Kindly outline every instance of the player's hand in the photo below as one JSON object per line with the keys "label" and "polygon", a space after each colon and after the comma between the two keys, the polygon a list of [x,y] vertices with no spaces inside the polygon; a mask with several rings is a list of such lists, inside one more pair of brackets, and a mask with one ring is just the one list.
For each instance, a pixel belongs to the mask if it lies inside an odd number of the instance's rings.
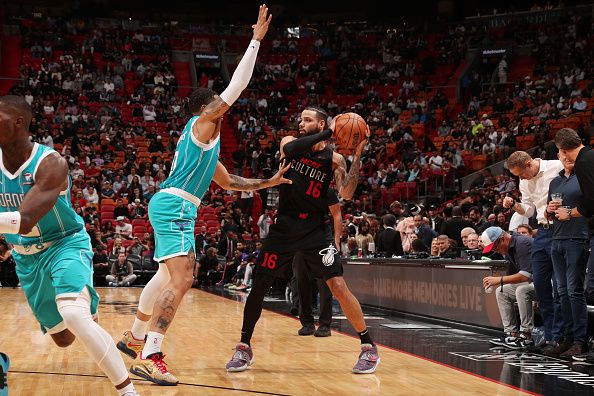
{"label": "player's hand", "polygon": [[358,144],[355,151],[355,155],[359,156],[359,158],[362,154],[368,142],[368,139],[364,139]]}
{"label": "player's hand", "polygon": [[258,19],[256,24],[252,25],[253,31],[253,39],[260,41],[263,39],[266,34],[271,21],[272,15],[268,15],[268,8],[265,4],[261,4],[259,8],[259,12]]}
{"label": "player's hand", "polygon": [[284,173],[289,170],[289,169],[291,165],[289,162],[289,164],[279,170],[273,177],[269,179],[269,183],[270,183],[269,187],[278,185],[283,184],[292,184],[292,180],[283,177]]}

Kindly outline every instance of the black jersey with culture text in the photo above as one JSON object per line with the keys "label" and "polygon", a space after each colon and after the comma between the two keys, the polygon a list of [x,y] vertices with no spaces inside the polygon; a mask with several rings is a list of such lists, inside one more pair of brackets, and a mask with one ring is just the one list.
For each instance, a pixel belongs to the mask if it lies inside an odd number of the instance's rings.
{"label": "black jersey with culture text", "polygon": [[291,162],[291,166],[284,176],[292,181],[292,184],[283,184],[279,186],[279,214],[293,214],[305,219],[313,214],[317,214],[321,219],[328,210],[328,204],[327,193],[332,177],[332,161],[333,151],[329,147],[319,151],[310,151],[292,159],[288,158]]}

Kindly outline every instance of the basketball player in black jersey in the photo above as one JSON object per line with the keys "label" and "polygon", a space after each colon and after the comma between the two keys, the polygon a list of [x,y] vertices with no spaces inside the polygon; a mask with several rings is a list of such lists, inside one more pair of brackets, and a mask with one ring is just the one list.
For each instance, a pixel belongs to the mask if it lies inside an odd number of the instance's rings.
{"label": "basketball player in black jersey", "polygon": [[361,352],[352,373],[365,374],[374,372],[380,360],[377,349],[368,332],[360,305],[345,283],[337,249],[329,226],[324,223],[324,216],[328,209],[327,192],[333,176],[340,196],[347,200],[352,199],[358,182],[361,154],[367,142],[363,141],[357,146],[349,172],[344,157],[326,146],[326,142],[333,134],[332,125],[326,130],[328,115],[322,108],[308,107],[301,114],[300,137],[285,136],[280,143],[281,158],[292,166],[284,175],[293,183],[279,186],[279,208],[275,222],[271,227],[256,264],[254,281],[245,305],[241,341],[236,347],[234,355],[225,368],[230,372],[245,371],[254,361],[250,341],[256,324],[261,314],[263,300],[275,277],[286,277],[296,252],[302,252],[304,264],[314,277],[324,278],[332,293],[339,302],[344,313],[361,338]]}

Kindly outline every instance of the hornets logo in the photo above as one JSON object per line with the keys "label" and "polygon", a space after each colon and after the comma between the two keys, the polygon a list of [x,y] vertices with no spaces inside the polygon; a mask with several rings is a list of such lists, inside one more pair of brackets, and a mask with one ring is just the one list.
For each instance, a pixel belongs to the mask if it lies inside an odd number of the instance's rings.
{"label": "hornets logo", "polygon": [[331,266],[334,262],[334,255],[339,252],[338,251],[331,243],[328,248],[323,249],[319,251],[319,253],[322,257],[322,261],[325,266]]}

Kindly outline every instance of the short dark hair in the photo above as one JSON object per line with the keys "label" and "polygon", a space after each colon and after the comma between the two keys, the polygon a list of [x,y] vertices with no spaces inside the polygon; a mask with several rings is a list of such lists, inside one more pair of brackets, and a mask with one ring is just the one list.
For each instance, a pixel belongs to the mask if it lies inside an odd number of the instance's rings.
{"label": "short dark hair", "polygon": [[396,223],[396,218],[394,215],[390,214],[387,214],[382,217],[382,221],[384,225],[385,226],[390,227],[394,227],[394,226]]}
{"label": "short dark hair", "polygon": [[581,138],[579,136],[576,131],[570,128],[562,128],[558,130],[555,136],[554,142],[558,149],[566,150],[570,150],[574,149],[578,147],[582,144]]}
{"label": "short dark hair", "polygon": [[318,119],[322,120],[327,123],[328,117],[329,117],[327,112],[322,108],[318,106],[308,106],[303,110],[307,110],[315,112]]}
{"label": "short dark hair", "polygon": [[13,95],[6,95],[0,97],[0,102],[4,106],[10,107],[14,110],[19,114],[24,117],[25,123],[25,128],[28,129],[33,115],[32,108],[23,96]]}
{"label": "short dark hair", "polygon": [[210,89],[201,87],[192,91],[186,100],[184,106],[184,110],[187,116],[191,116],[199,113],[202,106],[210,103],[214,98],[217,93]]}

